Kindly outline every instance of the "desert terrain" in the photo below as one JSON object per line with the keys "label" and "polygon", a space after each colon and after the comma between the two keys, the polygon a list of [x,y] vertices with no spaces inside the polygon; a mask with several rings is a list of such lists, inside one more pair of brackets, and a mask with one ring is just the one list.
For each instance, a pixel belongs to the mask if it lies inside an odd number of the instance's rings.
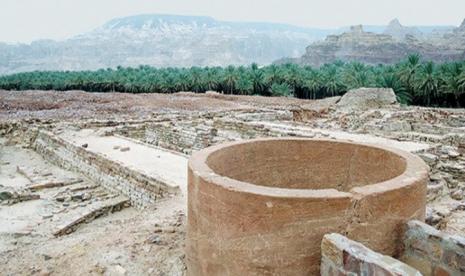
{"label": "desert terrain", "polygon": [[163,94],[90,93],[79,91],[0,91],[0,275],[182,275],[186,273],[184,248],[186,213],[187,161],[193,152],[218,143],[262,137],[297,137],[339,139],[376,144],[408,151],[421,157],[430,167],[426,223],[451,234],[465,235],[465,109],[430,108],[400,105],[387,97],[374,100],[364,97],[366,91],[353,98],[350,92],[342,97],[334,97],[321,100],[301,100],[293,98],[225,95],[212,92],[201,94],[187,92]]}

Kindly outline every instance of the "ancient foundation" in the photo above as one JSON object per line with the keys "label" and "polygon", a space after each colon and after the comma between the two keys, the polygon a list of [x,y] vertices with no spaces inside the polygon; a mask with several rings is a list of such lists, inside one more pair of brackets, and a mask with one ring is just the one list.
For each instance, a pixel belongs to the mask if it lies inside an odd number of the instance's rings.
{"label": "ancient foundation", "polygon": [[321,256],[321,240],[326,233],[340,233],[378,252],[398,257],[405,223],[411,219],[424,220],[426,199],[426,183],[428,176],[428,168],[420,158],[399,150],[363,144],[333,140],[299,139],[287,139],[271,138],[229,143],[208,148],[194,154],[189,161],[188,172],[188,218],[186,255],[189,275],[315,275],[319,273]]}

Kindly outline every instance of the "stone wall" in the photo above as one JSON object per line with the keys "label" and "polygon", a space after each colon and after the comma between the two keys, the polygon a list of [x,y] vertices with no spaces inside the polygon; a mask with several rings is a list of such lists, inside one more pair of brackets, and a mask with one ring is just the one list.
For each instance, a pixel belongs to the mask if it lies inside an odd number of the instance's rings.
{"label": "stone wall", "polygon": [[138,207],[142,208],[151,204],[168,193],[174,193],[178,190],[168,187],[158,180],[128,168],[107,159],[99,155],[88,151],[83,148],[78,147],[60,138],[49,132],[44,131],[40,131],[32,145],[32,147],[46,159],[65,169],[77,172],[87,177],[96,183],[106,188],[124,195],[130,199],[132,205]]}
{"label": "stone wall", "polygon": [[153,121],[140,124],[124,125],[113,128],[108,134],[117,134],[139,140],[149,144],[172,150],[186,154],[190,154],[201,149],[224,142],[265,137],[279,137],[284,135],[282,132],[272,131],[262,125],[252,122],[284,120],[287,121],[292,121],[292,112],[285,110],[274,110],[265,112],[255,111],[238,111],[235,113],[203,113],[192,116],[185,116],[177,115],[170,117],[163,117]]}
{"label": "stone wall", "polygon": [[[253,125],[246,122],[236,120],[218,119],[212,120],[200,119],[202,120],[184,121],[171,121],[147,125],[145,129],[145,137],[143,140],[147,143],[186,154],[191,154],[192,152],[200,150],[209,146],[225,142],[246,139],[250,139],[262,137],[278,137],[283,135],[277,132],[271,131],[262,125]],[[128,136],[133,137],[141,134],[140,132],[131,132]]]}
{"label": "stone wall", "polygon": [[421,276],[420,272],[406,264],[391,257],[374,252],[360,243],[351,240],[339,234],[333,233],[325,235],[322,241],[321,248],[322,255],[320,271],[321,275],[327,276],[348,275],[398,275]]}
{"label": "stone wall", "polygon": [[214,128],[211,125],[205,124],[207,122],[188,121],[190,122],[172,121],[159,123],[148,125],[145,130],[145,142],[151,144],[186,154],[190,154],[194,150],[198,150],[209,146],[212,142],[213,137],[216,133]]}
{"label": "stone wall", "polygon": [[459,236],[449,235],[419,221],[410,221],[407,225],[407,229],[404,240],[404,251],[400,259],[419,270],[424,276],[433,275],[465,275],[465,238]]}

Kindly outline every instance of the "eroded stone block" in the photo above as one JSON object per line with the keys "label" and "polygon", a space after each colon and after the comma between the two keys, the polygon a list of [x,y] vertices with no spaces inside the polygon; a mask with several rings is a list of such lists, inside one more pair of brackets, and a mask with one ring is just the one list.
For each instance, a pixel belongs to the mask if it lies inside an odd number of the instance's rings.
{"label": "eroded stone block", "polygon": [[449,235],[419,221],[409,221],[407,224],[407,230],[403,241],[404,249],[401,259],[423,272],[424,275],[461,275],[465,274],[465,238],[453,235]]}
{"label": "eroded stone block", "polygon": [[324,236],[322,241],[321,250],[322,257],[321,262],[321,275],[326,276],[351,275],[404,275],[419,276],[423,275],[419,271],[408,265],[391,257],[374,252],[360,243],[351,240],[340,234],[332,233]]}

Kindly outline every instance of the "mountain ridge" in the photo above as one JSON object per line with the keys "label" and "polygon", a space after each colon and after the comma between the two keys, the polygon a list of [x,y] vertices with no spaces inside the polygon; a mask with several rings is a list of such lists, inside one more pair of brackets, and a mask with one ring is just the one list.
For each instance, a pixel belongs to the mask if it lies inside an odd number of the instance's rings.
{"label": "mountain ridge", "polygon": [[372,65],[383,64],[393,64],[401,61],[411,54],[419,54],[425,60],[436,62],[449,62],[465,59],[465,28],[461,26],[457,27],[450,31],[444,32],[433,32],[429,34],[421,33],[418,29],[401,25],[398,20],[393,20],[382,34],[365,31],[361,25],[352,27],[350,31],[337,35],[328,35],[325,40],[312,43],[306,48],[306,52],[301,58],[286,58],[278,60],[274,63],[294,63],[318,67],[324,64],[331,63],[336,61],[351,62],[359,62]]}
{"label": "mountain ridge", "polygon": [[[254,62],[263,65],[269,64],[278,59],[286,57],[297,58],[305,54],[307,46],[328,36],[344,33],[346,27],[335,29],[310,28],[279,23],[222,21],[206,16],[197,16],[158,14],[143,14],[113,19],[89,32],[77,35],[69,39],[59,41],[44,39],[27,44],[12,44],[0,43],[0,74],[7,74],[39,70],[94,70],[104,68],[114,68],[118,66],[133,67],[141,65],[149,65],[157,67],[225,66],[230,65],[246,65]],[[381,34],[386,30],[386,26],[368,26],[364,28]],[[449,30],[447,26],[417,27],[421,31],[435,28]]]}
{"label": "mountain ridge", "polygon": [[235,22],[219,21],[210,17],[146,14],[113,19],[91,31],[62,41],[45,40],[35,41],[29,44],[8,45],[0,43],[0,74],[6,74],[38,70],[94,70],[102,68],[114,68],[118,66],[134,67],[141,65],[149,65],[157,67],[225,66],[230,65],[243,65],[255,62],[262,65],[271,63],[278,58],[285,56],[300,56],[310,42],[324,38],[329,31],[301,27],[278,23],[246,22]]}

